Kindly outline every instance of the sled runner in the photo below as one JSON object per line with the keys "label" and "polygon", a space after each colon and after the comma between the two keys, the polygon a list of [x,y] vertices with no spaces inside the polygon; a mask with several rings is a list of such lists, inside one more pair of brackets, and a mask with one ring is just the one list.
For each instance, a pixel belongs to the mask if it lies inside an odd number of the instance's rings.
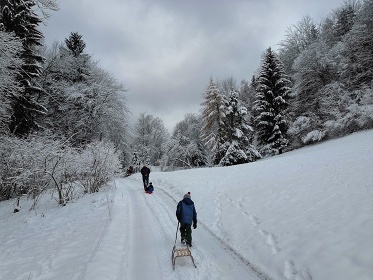
{"label": "sled runner", "polygon": [[179,221],[176,232],[176,234],[175,243],[172,250],[172,261],[173,269],[175,269],[175,266],[176,258],[181,257],[190,257],[192,260],[194,266],[196,269],[196,267],[193,256],[192,255],[190,249],[188,245],[186,247],[178,248],[176,246],[177,236],[179,225]]}

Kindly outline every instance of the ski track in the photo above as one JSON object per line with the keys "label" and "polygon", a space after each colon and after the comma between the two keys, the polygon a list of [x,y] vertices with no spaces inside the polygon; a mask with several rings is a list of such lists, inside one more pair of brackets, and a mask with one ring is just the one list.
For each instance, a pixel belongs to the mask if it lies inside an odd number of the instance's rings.
{"label": "ski track", "polygon": [[[172,269],[171,258],[173,245],[175,241],[177,222],[175,214],[177,202],[171,195],[161,188],[157,187],[155,192],[150,195],[143,192],[140,181],[129,177],[118,181],[121,189],[125,191],[125,195],[128,195],[130,223],[133,227],[137,227],[130,232],[136,232],[138,237],[130,237],[131,246],[128,256],[127,279],[136,275],[136,279],[202,279],[206,280],[213,279],[252,279],[270,279],[253,266],[248,265],[246,261],[214,235],[199,220],[197,229],[193,231],[193,242],[194,246],[191,249],[197,268],[194,268],[191,258],[187,257],[177,258],[176,261],[175,270]],[[152,264],[148,270],[155,270],[150,274],[152,278],[146,278],[147,274],[144,270],[144,265],[143,253],[148,255],[147,260]],[[177,236],[176,246],[180,248],[180,234],[178,231]],[[139,267],[133,262],[140,263]],[[145,251],[140,253],[138,250]],[[154,268],[158,266],[158,270]],[[154,252],[147,252],[151,250]]]}
{"label": "ski track", "polygon": [[[193,279],[198,280],[241,279],[254,280],[260,279],[271,280],[258,269],[243,258],[214,233],[214,229],[207,228],[202,221],[198,220],[198,228],[193,231],[193,245],[191,249],[197,269],[194,265],[190,257],[181,257],[176,259],[175,270],[172,266],[172,250],[175,242],[177,223],[175,212],[178,201],[169,193],[158,186],[152,195],[144,193],[140,180],[129,177],[116,180],[116,186],[106,193],[106,197],[92,202],[99,210],[95,212],[95,217],[87,216],[88,220],[77,229],[78,224],[74,219],[67,221],[63,239],[56,240],[57,237],[48,236],[48,246],[53,246],[53,253],[40,259],[38,267],[32,267],[32,261],[22,260],[21,273],[14,274],[10,271],[7,276],[14,280],[32,279],[43,280],[53,279],[62,280],[100,280],[104,279],[117,280],[129,279],[134,280],[150,279],[155,280]],[[83,243],[71,242],[75,236],[84,234],[85,238]],[[60,264],[70,262],[71,266],[67,266],[63,274],[58,273]],[[180,240],[180,232],[177,232],[176,247],[181,247]],[[76,261],[72,262],[66,259],[71,256]],[[220,221],[216,220],[216,226],[218,231]],[[287,272],[291,274],[291,268],[288,264]],[[90,221],[96,223],[93,228]]]}
{"label": "ski track", "polygon": [[79,267],[81,272],[78,278],[78,280],[84,280],[87,270],[89,263],[92,262],[93,258],[94,258],[96,253],[100,247],[102,241],[107,232],[107,230],[109,223],[109,219],[104,219],[101,224],[100,229],[101,227],[101,231],[98,231],[96,235],[91,234],[89,244],[91,244],[91,250],[90,248],[91,253],[88,260],[83,260],[81,264],[80,265],[76,265],[76,270],[79,270]]}

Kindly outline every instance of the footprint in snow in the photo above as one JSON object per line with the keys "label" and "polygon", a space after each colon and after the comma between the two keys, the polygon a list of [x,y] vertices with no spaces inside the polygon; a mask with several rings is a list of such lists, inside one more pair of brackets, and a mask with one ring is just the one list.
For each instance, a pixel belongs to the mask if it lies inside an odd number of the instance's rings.
{"label": "footprint in snow", "polygon": [[[260,223],[259,217],[258,219],[256,216],[250,215],[249,214],[249,218],[251,221],[254,227],[255,225],[255,227],[258,226]],[[248,215],[248,214],[249,213],[245,212],[244,211],[245,215]]]}
{"label": "footprint in snow", "polygon": [[221,193],[218,193],[216,197],[215,198],[215,203],[216,207],[215,214],[215,221],[214,223],[218,229],[219,228],[221,227],[221,217],[222,209],[220,199]]}
{"label": "footprint in snow", "polygon": [[272,252],[272,254],[276,254],[280,251],[278,247],[276,237],[274,235],[267,232],[263,230],[259,230],[259,233],[266,238],[266,244],[271,248]]}
{"label": "footprint in snow", "polygon": [[289,260],[285,262],[284,271],[284,276],[289,280],[312,280],[312,277],[310,272],[308,268],[301,270],[297,270],[293,261],[291,260]]}

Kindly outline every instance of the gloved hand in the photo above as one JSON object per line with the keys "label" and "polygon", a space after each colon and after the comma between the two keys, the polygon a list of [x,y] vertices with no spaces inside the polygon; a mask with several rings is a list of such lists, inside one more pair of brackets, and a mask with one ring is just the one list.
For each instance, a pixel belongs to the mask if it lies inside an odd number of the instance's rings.
{"label": "gloved hand", "polygon": [[193,225],[194,230],[195,229],[197,228],[197,224],[195,222]]}

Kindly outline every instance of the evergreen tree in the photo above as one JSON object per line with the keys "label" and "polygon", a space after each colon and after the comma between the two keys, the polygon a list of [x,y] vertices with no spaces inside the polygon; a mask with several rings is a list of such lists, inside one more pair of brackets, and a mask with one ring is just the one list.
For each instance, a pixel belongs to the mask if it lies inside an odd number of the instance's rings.
{"label": "evergreen tree", "polygon": [[238,93],[233,89],[230,94],[226,109],[225,117],[223,122],[224,124],[224,144],[219,147],[221,147],[219,153],[222,157],[218,165],[227,166],[245,163],[253,161],[260,157],[259,153],[251,144],[249,140],[249,136],[253,130],[248,124],[247,113],[247,109],[239,104]]}
{"label": "evergreen tree", "polygon": [[335,38],[339,41],[341,40],[343,36],[349,32],[351,30],[355,20],[356,13],[358,9],[358,5],[353,2],[349,2],[351,3],[346,3],[339,9],[335,11],[336,19],[336,21],[333,27],[333,30]]}
{"label": "evergreen tree", "polygon": [[201,139],[201,132],[202,124],[200,116],[193,114],[186,114],[184,120],[176,124],[173,134],[172,139],[177,140],[173,142],[179,146],[179,150],[183,150],[182,156],[182,160],[179,154],[179,164],[182,162],[190,167],[195,166],[201,166],[207,164],[206,150],[202,140]]}
{"label": "evergreen tree", "polygon": [[288,101],[290,90],[289,86],[290,82],[285,73],[282,64],[278,59],[273,51],[269,48],[268,48],[263,58],[260,72],[257,80],[256,97],[254,104],[256,135],[258,145],[265,154],[272,154],[277,152],[281,153],[283,148],[285,148],[288,144],[287,133],[286,110],[288,106]]}
{"label": "evergreen tree", "polygon": [[134,152],[132,157],[131,164],[132,166],[136,166],[140,165],[139,160],[137,153],[138,152]]}
{"label": "evergreen tree", "polygon": [[224,113],[224,98],[221,94],[217,84],[213,82],[212,78],[210,78],[209,86],[206,89],[204,98],[205,100],[202,104],[202,120],[203,124],[202,131],[202,135],[204,143],[211,148],[212,152],[215,154],[214,158],[214,163],[217,164],[220,162],[221,157],[218,152],[220,149],[220,144],[223,142],[222,137],[222,127],[223,123],[222,121],[225,116]]}
{"label": "evergreen tree", "polygon": [[42,33],[35,28],[42,22],[32,10],[36,1],[28,0],[8,0],[2,10],[2,14],[1,21],[3,29],[7,32],[13,32],[23,42],[23,48],[20,54],[22,62],[20,66],[21,70],[17,78],[21,85],[21,91],[12,93],[12,109],[13,111],[10,124],[10,129],[13,134],[20,136],[27,135],[31,130],[37,128],[36,118],[41,114],[45,113],[46,109],[42,106],[37,101],[42,93],[42,89],[34,84],[34,79],[40,75],[41,64],[44,59],[36,53],[35,47],[43,45],[41,42],[43,37]]}
{"label": "evergreen tree", "polygon": [[86,46],[86,45],[82,38],[82,35],[80,35],[76,32],[72,32],[70,35],[70,37],[65,39],[65,43],[68,49],[72,52],[74,57],[77,57],[82,54]]}
{"label": "evergreen tree", "polygon": [[251,111],[255,97],[256,93],[255,88],[255,76],[253,76],[250,84],[247,80],[242,80],[240,88],[240,99],[244,104],[248,111]]}
{"label": "evergreen tree", "polygon": [[90,74],[89,68],[90,56],[84,53],[84,51],[86,44],[82,38],[82,36],[76,32],[72,32],[69,37],[65,39],[65,44],[67,48],[64,50],[68,53],[64,55],[69,57],[70,63],[74,71],[68,73],[72,79],[73,82],[80,82],[84,81],[88,79]]}
{"label": "evergreen tree", "polygon": [[20,91],[19,84],[16,78],[20,71],[17,67],[17,65],[22,63],[18,55],[22,49],[22,44],[19,38],[15,37],[13,33],[6,32],[0,31],[0,63],[1,67],[0,74],[0,135],[7,134],[9,133],[9,124],[11,117],[12,113],[11,106],[11,93]]}

